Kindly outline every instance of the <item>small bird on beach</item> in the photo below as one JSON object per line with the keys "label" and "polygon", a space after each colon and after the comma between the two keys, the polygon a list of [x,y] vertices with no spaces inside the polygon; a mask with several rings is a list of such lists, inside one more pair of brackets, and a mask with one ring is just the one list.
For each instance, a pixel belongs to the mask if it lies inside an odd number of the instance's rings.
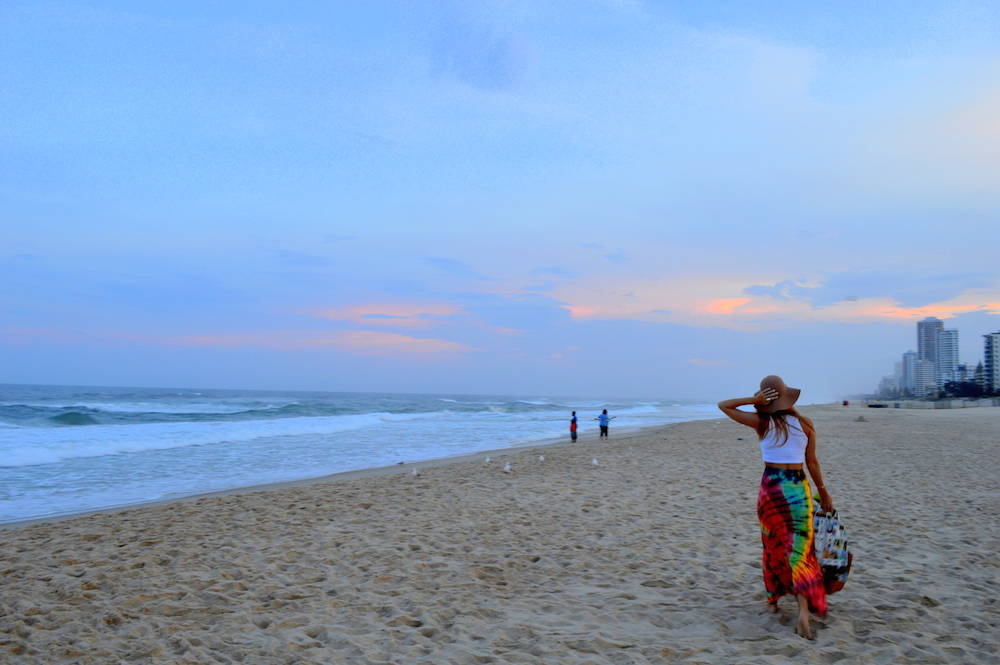
{"label": "small bird on beach", "polygon": [[512,469],[510,463],[506,461],[504,468],[503,467],[503,472],[508,474],[512,473]]}
{"label": "small bird on beach", "polygon": [[591,461],[592,465],[597,466],[598,464],[598,460],[595,458]]}
{"label": "small bird on beach", "polygon": [[413,477],[420,477],[421,474],[420,473],[418,469],[414,468],[411,473]]}
{"label": "small bird on beach", "polygon": [[544,455],[540,455],[538,459],[539,459],[539,461],[543,462],[545,461],[545,457]]}
{"label": "small bird on beach", "polygon": [[491,462],[491,458],[488,456],[486,456],[484,462],[488,464],[489,463]]}

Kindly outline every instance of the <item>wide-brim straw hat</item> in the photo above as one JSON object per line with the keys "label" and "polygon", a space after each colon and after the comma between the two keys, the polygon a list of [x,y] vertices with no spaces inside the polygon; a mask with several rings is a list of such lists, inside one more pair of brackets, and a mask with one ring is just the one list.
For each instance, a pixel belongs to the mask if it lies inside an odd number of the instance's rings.
{"label": "wide-brim straw hat", "polygon": [[775,375],[770,375],[761,380],[760,385],[760,389],[770,388],[774,390],[778,393],[778,397],[772,401],[764,405],[755,405],[755,410],[766,413],[772,413],[790,409],[796,402],[800,395],[801,389],[788,387],[780,377]]}

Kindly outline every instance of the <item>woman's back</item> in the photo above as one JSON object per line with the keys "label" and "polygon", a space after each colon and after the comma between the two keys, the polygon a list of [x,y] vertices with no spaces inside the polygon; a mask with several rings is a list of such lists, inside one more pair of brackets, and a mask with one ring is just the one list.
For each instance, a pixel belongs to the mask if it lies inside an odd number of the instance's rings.
{"label": "woman's back", "polygon": [[805,452],[808,441],[808,436],[797,416],[791,415],[784,416],[787,425],[787,429],[779,427],[775,421],[776,417],[771,416],[768,429],[760,441],[762,455],[764,463],[787,464],[802,464],[805,460]]}

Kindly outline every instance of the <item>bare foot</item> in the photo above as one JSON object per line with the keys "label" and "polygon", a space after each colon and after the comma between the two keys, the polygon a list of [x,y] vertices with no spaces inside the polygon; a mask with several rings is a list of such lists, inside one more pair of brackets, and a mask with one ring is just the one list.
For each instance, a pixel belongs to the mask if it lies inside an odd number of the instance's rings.
{"label": "bare foot", "polygon": [[774,603],[768,603],[768,611],[773,614],[779,613],[778,612],[778,605],[775,601]]}
{"label": "bare foot", "polygon": [[812,640],[813,636],[811,630],[809,620],[809,613],[808,602],[805,596],[797,594],[796,598],[799,608],[797,623],[795,629],[795,633],[808,640]]}
{"label": "bare foot", "polygon": [[804,614],[800,613],[798,619],[796,626],[794,630],[796,634],[808,640],[813,640],[814,638],[811,631],[808,614]]}

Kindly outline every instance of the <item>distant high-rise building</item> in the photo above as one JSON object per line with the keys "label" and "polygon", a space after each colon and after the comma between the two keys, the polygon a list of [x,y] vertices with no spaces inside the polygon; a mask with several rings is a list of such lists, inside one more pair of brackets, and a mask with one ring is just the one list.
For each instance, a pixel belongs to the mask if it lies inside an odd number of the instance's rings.
{"label": "distant high-rise building", "polygon": [[934,363],[919,358],[917,352],[909,351],[903,354],[902,363],[902,383],[901,388],[915,397],[923,397],[936,390],[935,369]]}
{"label": "distant high-rise building", "polygon": [[915,378],[914,395],[920,397],[925,396],[936,391],[936,371],[935,366],[931,361],[925,360],[917,360],[915,364]]}
{"label": "distant high-rise building", "polygon": [[990,393],[1000,392],[1000,332],[984,335],[985,340],[984,357],[984,388]]}
{"label": "distant high-rise building", "polygon": [[917,349],[918,359],[931,361],[932,363],[936,363],[937,333],[944,329],[943,321],[935,317],[928,317],[917,323]]}
{"label": "distant high-rise building", "polygon": [[877,392],[877,396],[884,398],[893,398],[898,396],[899,390],[899,384],[895,374],[887,374],[880,380]]}
{"label": "distant high-rise building", "polygon": [[959,344],[958,329],[941,329],[936,331],[935,350],[935,375],[936,387],[940,390],[946,383],[959,381],[958,369],[959,365]]}
{"label": "distant high-rise building", "polygon": [[915,394],[915,374],[916,372],[915,365],[918,359],[917,353],[913,351],[908,351],[903,354],[901,364],[902,369],[900,387],[902,390],[907,391],[911,394]]}
{"label": "distant high-rise building", "polygon": [[[943,320],[935,317],[929,317],[917,322],[917,350],[904,353],[901,361],[896,363],[895,373],[897,392],[915,397],[922,397],[940,392],[947,383],[967,381],[971,370],[959,363],[959,331],[955,329],[945,329]],[[997,387],[992,390],[1000,390],[1000,346],[994,352]],[[879,392],[884,393],[891,389],[892,381],[886,376],[880,383]],[[994,334],[1000,339],[1000,332]]]}

